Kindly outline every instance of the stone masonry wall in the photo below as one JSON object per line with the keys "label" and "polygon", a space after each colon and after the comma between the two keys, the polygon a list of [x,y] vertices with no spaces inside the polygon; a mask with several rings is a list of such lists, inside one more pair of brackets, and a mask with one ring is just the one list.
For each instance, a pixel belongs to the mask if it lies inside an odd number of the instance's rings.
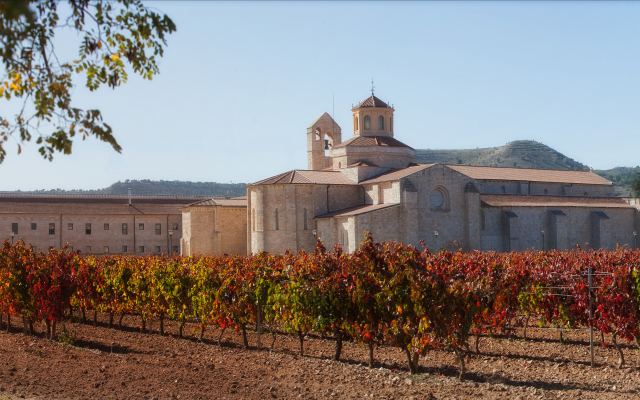
{"label": "stone masonry wall", "polygon": [[552,183],[532,182],[506,181],[484,181],[479,184],[479,189],[481,193],[492,194],[501,194],[504,186],[504,193],[509,194],[555,195],[580,196],[584,195],[597,197],[604,196],[611,196],[615,193],[613,186],[601,185],[591,185]]}
{"label": "stone masonry wall", "polygon": [[215,233],[214,242],[216,245],[216,254],[221,255],[226,254],[243,255],[247,254],[247,248],[246,244],[247,238],[247,209],[244,207],[216,207],[217,211],[215,225]]}
{"label": "stone masonry wall", "polygon": [[[545,207],[483,207],[483,212],[485,216],[485,228],[481,233],[483,251],[507,251],[506,247],[502,245],[503,239],[509,241],[511,250],[522,251],[535,248],[539,250],[543,249],[543,240],[542,231],[544,231],[544,249],[568,250],[576,248],[576,244],[580,245],[582,249],[594,246],[594,234],[601,248],[614,251],[617,245],[633,246],[634,210],[614,208],[608,209],[596,209],[571,207],[555,208],[565,215],[557,215],[551,214],[551,208]],[[510,211],[516,214],[516,218],[509,218],[512,222],[511,227],[510,238],[505,238],[503,222],[505,211]],[[593,211],[603,211],[610,219],[594,220]]]}
{"label": "stone masonry wall", "polygon": [[[418,241],[423,240],[429,249],[436,250],[442,249],[457,250],[459,245],[466,251],[474,250],[469,239],[469,232],[479,227],[480,212],[479,208],[469,207],[465,195],[465,188],[469,182],[474,183],[474,180],[443,165],[436,165],[409,176],[407,178],[418,191],[417,200],[418,228]],[[430,198],[432,191],[437,188],[445,191],[445,205],[440,209],[433,209]],[[436,230],[439,234],[436,239],[435,233]]]}
{"label": "stone masonry wall", "polygon": [[[83,253],[103,254],[108,250],[108,254],[133,253],[139,254],[164,253],[169,251],[170,241],[167,228],[168,221],[170,230],[175,222],[178,226],[171,239],[172,246],[179,246],[182,235],[182,221],[180,215],[116,215],[72,215],[22,214],[8,215],[0,215],[0,240],[11,240],[10,234],[12,227],[12,223],[18,223],[18,233],[14,238],[14,242],[22,238],[28,244],[47,252],[50,247],[58,249],[68,243],[75,250],[79,250]],[[160,224],[160,235],[155,235],[155,224]],[[49,224],[53,224],[55,233],[49,234]],[[86,233],[86,224],[91,224],[91,234]],[[127,224],[126,235],[122,228],[122,223]],[[31,223],[36,223],[36,230],[31,230]],[[145,229],[140,231],[139,224],[143,224]],[[144,246],[144,250],[140,251],[140,246]]]}

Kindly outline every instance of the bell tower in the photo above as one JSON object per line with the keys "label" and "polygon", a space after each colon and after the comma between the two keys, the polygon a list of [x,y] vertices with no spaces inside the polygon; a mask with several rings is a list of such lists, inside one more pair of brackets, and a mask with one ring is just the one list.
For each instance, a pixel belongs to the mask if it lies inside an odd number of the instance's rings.
{"label": "bell tower", "polygon": [[308,170],[322,170],[326,168],[332,167],[331,157],[329,154],[331,149],[335,146],[341,143],[341,128],[326,111],[313,121],[307,128],[307,142]]}
{"label": "bell tower", "polygon": [[352,109],[354,137],[365,136],[380,136],[393,137],[394,108],[378,98],[372,94],[372,95],[360,103]]}

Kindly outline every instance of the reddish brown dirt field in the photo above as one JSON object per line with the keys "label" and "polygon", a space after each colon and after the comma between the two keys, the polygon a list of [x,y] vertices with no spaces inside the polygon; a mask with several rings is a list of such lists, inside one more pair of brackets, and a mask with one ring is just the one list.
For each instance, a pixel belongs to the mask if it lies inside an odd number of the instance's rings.
{"label": "reddish brown dirt field", "polygon": [[167,324],[167,336],[157,334],[158,323],[154,320],[152,334],[137,332],[138,319],[125,316],[125,329],[121,331],[106,328],[106,316],[99,315],[97,327],[75,323],[66,325],[73,340],[73,345],[43,339],[43,326],[36,326],[36,337],[24,336],[13,319],[14,330],[0,334],[0,399],[139,399],[271,399],[275,398],[336,399],[477,399],[636,399],[640,398],[640,372],[635,368],[640,356],[634,345],[624,348],[628,368],[616,369],[618,357],[614,348],[597,345],[596,352],[597,368],[589,368],[588,331],[575,331],[565,334],[566,345],[560,343],[557,331],[529,329],[530,340],[499,338],[482,338],[480,342],[481,355],[470,356],[466,381],[457,380],[458,369],[451,352],[432,352],[420,360],[419,374],[411,376],[405,365],[405,355],[395,348],[375,349],[376,365],[373,370],[365,366],[367,351],[354,344],[345,344],[342,363],[331,361],[334,343],[330,339],[306,338],[304,358],[297,355],[298,338],[279,334],[274,349],[270,353],[271,336],[263,335],[264,350],[256,351],[257,335],[250,330],[249,343],[252,349],[244,350],[240,334],[226,331],[222,349],[215,343],[220,331],[207,331],[203,342],[197,341],[196,324],[185,328],[186,339],[176,339],[177,327],[172,323]]}

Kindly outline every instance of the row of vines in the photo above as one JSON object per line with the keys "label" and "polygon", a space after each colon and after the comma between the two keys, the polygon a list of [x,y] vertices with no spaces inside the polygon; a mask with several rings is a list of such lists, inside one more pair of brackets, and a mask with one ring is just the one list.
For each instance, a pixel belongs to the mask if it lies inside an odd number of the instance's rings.
{"label": "row of vines", "polygon": [[[21,242],[13,245],[5,241],[0,250],[0,316],[7,316],[9,328],[11,316],[21,317],[26,327],[33,327],[34,322],[45,321],[49,337],[55,337],[57,324],[75,310],[109,313],[109,327],[122,323],[122,315],[140,315],[142,331],[149,319],[159,320],[161,334],[167,319],[178,324],[181,336],[186,321],[199,321],[202,335],[207,327],[219,328],[223,334],[228,327],[241,332],[247,347],[246,329],[259,321],[267,331],[276,327],[299,337],[302,354],[305,335],[310,333],[334,337],[336,345],[335,359],[340,360],[343,341],[352,340],[369,349],[369,364],[373,365],[375,347],[396,345],[406,353],[409,370],[416,372],[419,358],[432,349],[453,351],[461,362],[461,380],[464,376],[465,356],[474,337],[477,352],[478,338],[481,334],[505,332],[533,317],[545,324],[568,329],[591,326],[604,333],[611,334],[616,347],[619,338],[638,342],[640,322],[640,251],[621,249],[614,251],[597,251],[493,253],[431,252],[393,243],[375,243],[368,235],[357,251],[347,255],[338,247],[329,253],[319,241],[313,253],[260,254],[251,256],[197,257],[82,257],[65,249],[43,253],[35,251]],[[594,271],[591,296],[586,276],[589,267]],[[589,312],[590,295],[593,302],[593,319]]]}

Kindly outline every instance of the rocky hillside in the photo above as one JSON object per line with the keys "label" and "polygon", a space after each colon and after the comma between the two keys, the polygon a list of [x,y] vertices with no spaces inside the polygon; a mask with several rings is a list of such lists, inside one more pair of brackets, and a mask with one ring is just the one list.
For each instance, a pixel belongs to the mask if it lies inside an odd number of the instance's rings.
{"label": "rocky hillside", "polygon": [[[426,149],[416,150],[416,162],[423,163],[458,164],[467,165],[532,168],[545,169],[580,170],[589,170],[588,166],[572,159],[545,145],[534,141],[514,141],[500,147],[457,150],[434,150]],[[630,196],[631,185],[636,176],[636,172],[640,172],[640,166],[634,167],[618,167],[608,170],[594,170],[593,172],[613,182],[616,187],[616,194],[620,196]]]}
{"label": "rocky hillside", "polygon": [[429,163],[434,162],[446,164],[456,164],[486,166],[533,168],[548,169],[579,170],[589,170],[587,166],[570,158],[543,144],[533,141],[514,141],[500,147],[462,150],[416,150],[416,163]]}

